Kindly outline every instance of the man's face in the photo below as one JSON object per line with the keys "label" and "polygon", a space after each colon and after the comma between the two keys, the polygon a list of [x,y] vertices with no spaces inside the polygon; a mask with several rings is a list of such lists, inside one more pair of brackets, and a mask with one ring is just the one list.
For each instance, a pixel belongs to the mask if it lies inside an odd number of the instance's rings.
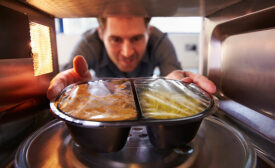
{"label": "man's face", "polygon": [[104,30],[99,30],[100,37],[102,40],[108,53],[109,57],[119,70],[123,72],[130,72],[134,70],[137,66],[141,60],[144,55],[150,31],[145,25],[144,18],[140,17],[108,17],[106,20],[106,25]]}

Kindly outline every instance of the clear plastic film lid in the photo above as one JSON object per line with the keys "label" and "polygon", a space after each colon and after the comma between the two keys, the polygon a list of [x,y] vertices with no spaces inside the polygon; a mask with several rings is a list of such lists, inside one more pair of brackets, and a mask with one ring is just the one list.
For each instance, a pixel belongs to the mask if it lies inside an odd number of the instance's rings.
{"label": "clear plastic film lid", "polygon": [[211,103],[211,99],[209,95],[204,91],[198,87],[194,84],[189,84],[174,80],[170,80],[162,78],[146,80],[138,80],[134,81],[134,85],[137,92],[137,96],[139,101],[140,107],[143,117],[147,118],[156,119],[174,119],[187,117],[195,115],[202,112],[208,108]]}
{"label": "clear plastic film lid", "polygon": [[139,119],[144,119],[149,122],[149,119],[163,120],[168,119],[176,119],[190,117],[209,109],[211,105],[212,99],[207,93],[194,84],[188,84],[180,81],[161,78],[137,78],[125,79],[112,78],[108,79],[104,79],[78,84],[71,85],[64,89],[63,91],[57,99],[55,105],[58,109],[60,111],[73,118],[78,119],[96,121],[120,121],[128,120],[142,121]]}
{"label": "clear plastic film lid", "polygon": [[116,121],[129,120],[136,119],[137,115],[134,97],[133,95],[130,81],[124,80],[98,80],[80,84],[75,84],[68,87],[62,92],[60,96],[55,103],[59,110],[70,116],[80,119],[86,120],[103,121]]}

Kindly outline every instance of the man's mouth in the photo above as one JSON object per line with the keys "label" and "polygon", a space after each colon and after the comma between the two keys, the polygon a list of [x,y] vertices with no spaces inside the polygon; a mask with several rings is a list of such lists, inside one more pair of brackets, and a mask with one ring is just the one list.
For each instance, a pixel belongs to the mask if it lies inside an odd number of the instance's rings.
{"label": "man's mouth", "polygon": [[134,62],[134,58],[130,58],[128,59],[124,59],[121,61],[125,64],[132,64]]}

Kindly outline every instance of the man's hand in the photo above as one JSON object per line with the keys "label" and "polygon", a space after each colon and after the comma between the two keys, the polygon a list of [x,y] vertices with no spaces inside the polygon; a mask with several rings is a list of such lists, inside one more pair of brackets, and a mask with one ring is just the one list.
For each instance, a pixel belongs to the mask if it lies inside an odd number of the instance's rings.
{"label": "man's hand", "polygon": [[53,100],[65,87],[71,84],[78,82],[86,82],[91,80],[93,78],[92,77],[88,69],[88,67],[87,63],[83,57],[81,56],[76,56],[73,61],[73,68],[59,73],[51,80],[50,85],[47,92],[47,96],[49,100]]}
{"label": "man's hand", "polygon": [[168,74],[166,77],[170,79],[180,80],[184,82],[190,83],[194,83],[196,84],[206,91],[211,94],[214,94],[216,90],[216,87],[214,83],[204,76],[187,71],[175,70]]}

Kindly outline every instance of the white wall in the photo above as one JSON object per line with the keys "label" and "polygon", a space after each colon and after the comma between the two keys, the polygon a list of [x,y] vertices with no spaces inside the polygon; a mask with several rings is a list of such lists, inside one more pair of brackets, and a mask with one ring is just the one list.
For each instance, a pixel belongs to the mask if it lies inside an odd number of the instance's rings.
{"label": "white wall", "polygon": [[[168,36],[172,42],[175,48],[178,58],[180,61],[183,68],[183,69],[188,70],[195,72],[198,72],[199,62],[199,38],[200,34],[198,33],[170,33],[172,34],[168,34]],[[196,47],[196,51],[190,50],[189,51],[187,47],[189,45],[194,46]]]}
{"label": "white wall", "polygon": [[79,40],[80,40],[81,35],[73,35],[61,34],[57,34],[56,41],[57,39],[57,50],[58,56],[59,68],[63,67],[69,60],[70,59],[70,55],[74,47],[78,41]]}
{"label": "white wall", "polygon": [[[198,72],[199,54],[199,33],[169,33],[168,36],[174,45],[176,50],[176,52],[183,67],[183,69],[190,70],[194,72]],[[57,45],[58,55],[59,67],[61,68],[68,61],[70,57],[70,53],[71,53],[75,45],[80,38],[80,35],[57,34]],[[196,45],[197,47],[197,51],[192,51],[186,50],[186,45]]]}

